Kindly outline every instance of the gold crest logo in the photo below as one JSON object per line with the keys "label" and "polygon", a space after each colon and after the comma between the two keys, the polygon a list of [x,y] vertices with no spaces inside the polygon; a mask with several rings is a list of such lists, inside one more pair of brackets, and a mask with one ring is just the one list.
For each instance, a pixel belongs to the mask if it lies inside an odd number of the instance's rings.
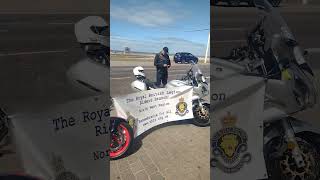
{"label": "gold crest logo", "polygon": [[135,134],[136,134],[137,127],[136,122],[136,118],[133,116],[132,116],[130,112],[126,112],[127,116],[127,120],[128,124],[132,127],[134,135]]}
{"label": "gold crest logo", "polygon": [[236,116],[233,115],[229,112],[227,112],[227,115],[222,118],[221,119],[221,123],[223,126],[224,127],[230,127],[235,126],[235,125],[237,121],[237,120]]}
{"label": "gold crest logo", "polygon": [[128,112],[126,113],[128,118],[127,119],[129,125],[133,128],[135,124],[135,118],[129,113],[131,112]]}
{"label": "gold crest logo", "polygon": [[237,117],[228,112],[225,116],[221,118],[222,129],[220,130],[213,136],[212,143],[213,158],[211,160],[211,166],[216,167],[220,169],[226,173],[233,173],[238,171],[242,168],[245,163],[249,163],[251,159],[251,154],[247,152],[247,135],[245,131],[240,128],[236,128]]}
{"label": "gold crest logo", "polygon": [[176,114],[182,116],[183,116],[189,112],[187,109],[187,103],[185,102],[183,97],[179,98],[179,101],[176,106]]}
{"label": "gold crest logo", "polygon": [[221,142],[220,145],[222,149],[223,149],[225,154],[226,154],[228,158],[232,158],[236,150],[237,145],[238,147],[239,142],[236,135],[230,134],[228,135],[226,135],[221,138]]}

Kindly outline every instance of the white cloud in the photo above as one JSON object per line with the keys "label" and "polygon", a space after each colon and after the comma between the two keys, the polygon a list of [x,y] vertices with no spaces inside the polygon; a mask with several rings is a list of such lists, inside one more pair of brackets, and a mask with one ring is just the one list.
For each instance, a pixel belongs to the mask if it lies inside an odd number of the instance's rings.
{"label": "white cloud", "polygon": [[164,4],[156,2],[147,2],[144,4],[137,4],[135,3],[131,5],[129,5],[125,7],[121,7],[117,5],[113,5],[110,13],[112,18],[123,20],[140,25],[148,27],[156,27],[160,26],[173,24],[175,21],[182,17],[184,13],[180,12],[178,12],[178,10],[173,11],[172,8],[167,8],[169,7],[164,6]]}

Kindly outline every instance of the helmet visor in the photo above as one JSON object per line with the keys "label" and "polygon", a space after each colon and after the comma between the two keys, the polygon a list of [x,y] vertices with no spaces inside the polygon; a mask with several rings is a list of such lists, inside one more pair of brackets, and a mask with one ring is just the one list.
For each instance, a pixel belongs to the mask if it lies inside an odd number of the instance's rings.
{"label": "helmet visor", "polygon": [[103,36],[109,36],[108,26],[91,26],[90,29],[96,34]]}

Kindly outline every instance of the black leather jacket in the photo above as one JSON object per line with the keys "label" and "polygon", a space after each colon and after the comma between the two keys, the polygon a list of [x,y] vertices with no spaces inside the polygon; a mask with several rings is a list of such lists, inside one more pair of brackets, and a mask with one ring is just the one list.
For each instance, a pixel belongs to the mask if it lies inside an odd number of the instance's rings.
{"label": "black leather jacket", "polygon": [[157,53],[154,59],[154,66],[158,67],[156,68],[158,69],[167,70],[167,67],[162,66],[165,64],[166,64],[170,66],[171,66],[171,64],[170,60],[169,55],[165,54],[167,55],[163,55],[161,56],[159,52],[158,55]]}

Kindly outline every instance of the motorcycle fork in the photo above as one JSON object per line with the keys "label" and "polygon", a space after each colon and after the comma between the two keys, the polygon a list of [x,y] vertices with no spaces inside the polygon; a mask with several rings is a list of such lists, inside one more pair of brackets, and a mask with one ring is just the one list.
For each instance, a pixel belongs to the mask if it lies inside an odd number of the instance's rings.
{"label": "motorcycle fork", "polygon": [[193,103],[193,107],[197,106],[201,107],[200,108],[201,113],[205,113],[204,110],[204,106],[200,99],[195,100],[196,102],[197,103]]}
{"label": "motorcycle fork", "polygon": [[287,149],[293,150],[292,151],[293,157],[296,164],[298,168],[304,167],[305,165],[305,163],[301,154],[301,151],[298,144],[296,140],[295,134],[292,128],[291,124],[287,119],[283,119],[282,121],[282,125],[284,130],[284,138],[287,144]]}
{"label": "motorcycle fork", "polygon": [[118,131],[117,126],[118,128],[119,122],[120,121],[114,120],[112,121],[110,122],[112,122],[110,126],[110,129],[109,129],[111,133],[116,132]]}

